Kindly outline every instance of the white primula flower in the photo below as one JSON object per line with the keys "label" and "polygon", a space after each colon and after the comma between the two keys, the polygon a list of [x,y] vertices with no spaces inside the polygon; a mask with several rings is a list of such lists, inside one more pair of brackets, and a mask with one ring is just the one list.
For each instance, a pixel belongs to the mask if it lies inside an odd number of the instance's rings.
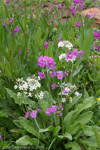
{"label": "white primula flower", "polygon": [[75,93],[76,96],[79,96],[80,93],[77,91]]}
{"label": "white primula flower", "polygon": [[42,85],[38,82],[37,81],[36,86],[40,88],[41,86]]}
{"label": "white primula flower", "polygon": [[28,84],[26,83],[24,84],[23,85],[23,89],[27,90],[28,88]]}
{"label": "white primula flower", "polygon": [[66,58],[66,54],[64,53],[63,53],[59,56],[59,60],[65,59]]}
{"label": "white primula flower", "polygon": [[69,49],[69,50],[74,46],[68,41],[62,41],[58,43],[58,47],[65,47]]}
{"label": "white primula flower", "polygon": [[17,89],[19,87],[16,85],[15,84],[14,89]]}
{"label": "white primula flower", "polygon": [[28,97],[32,97],[32,93],[29,92],[28,95]]}
{"label": "white primula flower", "polygon": [[19,93],[18,91],[17,96],[20,97],[21,95],[20,91]]}
{"label": "white primula flower", "polygon": [[44,94],[41,90],[39,97],[41,99],[43,99],[43,96]]}
{"label": "white primula flower", "polygon": [[21,90],[23,90],[23,85],[20,85],[19,88]]}
{"label": "white primula flower", "polygon": [[67,101],[66,100],[65,98],[62,98],[62,101],[63,103]]}

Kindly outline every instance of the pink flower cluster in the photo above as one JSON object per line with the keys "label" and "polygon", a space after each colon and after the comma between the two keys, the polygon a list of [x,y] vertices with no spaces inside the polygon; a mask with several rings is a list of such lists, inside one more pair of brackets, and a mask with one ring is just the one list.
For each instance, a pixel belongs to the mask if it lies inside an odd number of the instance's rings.
{"label": "pink flower cluster", "polygon": [[25,117],[28,118],[29,116],[29,114],[32,118],[36,118],[37,117],[37,113],[41,111],[41,110],[37,108],[37,109],[33,111],[32,109],[32,112],[26,112]]}
{"label": "pink flower cluster", "polygon": [[0,140],[2,138],[1,134],[0,136]]}
{"label": "pink flower cluster", "polygon": [[[51,77],[57,76],[57,79],[61,79],[66,75],[68,78],[68,73],[67,73],[63,71],[55,71],[51,72],[51,76],[50,74]],[[53,87],[55,86],[53,85],[52,85]]]}
{"label": "pink flower cluster", "polygon": [[100,33],[95,31],[94,32],[94,38],[99,39],[100,37]]}
{"label": "pink flower cluster", "polygon": [[56,62],[54,62],[54,59],[52,57],[44,56],[45,57],[41,56],[40,57],[38,60],[38,66],[43,67],[47,66],[45,67],[55,70],[57,68],[55,66]]}
{"label": "pink flower cluster", "polygon": [[81,59],[81,55],[78,54],[84,54],[84,53],[81,49],[79,52],[75,50],[74,52],[70,51],[66,57],[67,60],[73,60],[75,58],[73,57],[78,57],[80,61]]}
{"label": "pink flower cluster", "polygon": [[71,10],[73,17],[77,11],[77,9],[83,9],[84,7],[84,2],[82,2],[86,0],[73,0],[74,5],[71,6]]}
{"label": "pink flower cluster", "polygon": [[[47,108],[46,113],[46,114],[50,116],[52,112],[53,113],[54,113],[58,111],[59,110],[63,110],[63,107],[62,109],[60,104],[59,106],[53,106],[49,108]],[[60,114],[57,114],[57,116],[62,116],[62,113],[58,113]]]}

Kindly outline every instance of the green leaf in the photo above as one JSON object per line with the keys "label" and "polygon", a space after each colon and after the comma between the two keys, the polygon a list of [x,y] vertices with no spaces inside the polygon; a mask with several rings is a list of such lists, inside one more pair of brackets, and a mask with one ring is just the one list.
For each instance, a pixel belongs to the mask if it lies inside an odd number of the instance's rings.
{"label": "green leaf", "polygon": [[73,115],[76,116],[77,115],[84,110],[90,108],[92,105],[93,107],[94,101],[94,97],[88,97],[90,98],[85,98],[87,99],[83,100],[83,103],[78,105],[76,108],[77,112]]}
{"label": "green leaf", "polygon": [[17,94],[16,94],[11,90],[7,88],[6,89],[7,93],[11,96],[10,97],[14,99],[15,103],[21,105],[22,104],[22,100],[19,98],[18,98]]}
{"label": "green leaf", "polygon": [[33,123],[28,120],[24,117],[19,117],[20,123],[23,128],[28,132],[37,137],[40,137],[38,128],[37,127],[34,121]]}
{"label": "green leaf", "polygon": [[94,136],[94,132],[92,126],[88,126],[83,124],[81,124],[80,128],[81,128],[85,136]]}
{"label": "green leaf", "polygon": [[51,126],[49,127],[44,129],[40,129],[39,132],[41,133],[46,132],[50,131],[48,132],[53,132],[55,129],[55,127]]}
{"label": "green leaf", "polygon": [[77,121],[75,118],[76,122],[83,124],[87,124],[91,119],[93,114],[93,112],[89,111],[84,113],[83,112],[80,116],[79,114]]}
{"label": "green leaf", "polygon": [[16,141],[16,144],[21,146],[34,145],[38,146],[38,141],[39,143],[38,139],[29,137],[30,136],[26,135],[22,137]]}
{"label": "green leaf", "polygon": [[62,127],[58,126],[54,129],[53,133],[53,137],[59,136],[58,135],[58,134],[61,128]]}
{"label": "green leaf", "polygon": [[62,140],[68,138],[70,140],[72,140],[72,138],[71,134],[70,134],[67,132],[66,131],[63,135],[59,135],[58,138]]}
{"label": "green leaf", "polygon": [[39,100],[39,105],[42,109],[42,111],[46,113],[47,108],[49,107],[49,103],[44,100]]}
{"label": "green leaf", "polygon": [[[100,132],[97,131],[95,127],[94,126],[94,130],[93,128],[94,132],[98,146],[99,150],[100,148]],[[100,131],[100,130],[99,129],[99,131]]]}
{"label": "green leaf", "polygon": [[78,143],[74,142],[70,142],[67,144],[65,144],[65,148],[67,149],[72,148],[72,150],[81,150],[81,149]]}
{"label": "green leaf", "polygon": [[82,63],[78,68],[78,69],[75,70],[75,72],[73,72],[72,76],[74,77],[75,76],[80,72],[83,67]]}
{"label": "green leaf", "polygon": [[94,80],[90,74],[89,72],[88,75],[90,81],[94,81]]}
{"label": "green leaf", "polygon": [[71,125],[70,125],[68,129],[67,128],[67,132],[71,134],[72,135],[76,134],[80,128],[80,124],[79,123],[75,123]]}

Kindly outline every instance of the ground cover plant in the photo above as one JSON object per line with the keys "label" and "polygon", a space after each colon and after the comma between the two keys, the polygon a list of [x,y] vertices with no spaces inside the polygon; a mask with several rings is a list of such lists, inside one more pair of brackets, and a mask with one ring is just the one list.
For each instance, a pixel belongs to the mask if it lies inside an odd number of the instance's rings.
{"label": "ground cover plant", "polygon": [[[97,27],[93,26],[96,14],[91,15],[89,14],[84,17],[80,13],[85,9],[93,7],[99,9],[99,1],[87,0],[67,0],[56,2],[58,1],[51,2],[39,0],[31,1],[33,0],[13,0],[1,0],[0,3],[0,149],[25,149],[66,150],[99,150],[100,148],[100,92],[100,22]],[[52,3],[56,6],[53,8],[46,7]],[[67,17],[64,16],[67,9]]]}

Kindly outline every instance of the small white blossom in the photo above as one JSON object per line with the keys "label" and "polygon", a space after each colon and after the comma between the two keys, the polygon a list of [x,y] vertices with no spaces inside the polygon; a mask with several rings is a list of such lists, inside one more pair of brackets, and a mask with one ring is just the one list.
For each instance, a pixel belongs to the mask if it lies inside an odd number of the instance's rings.
{"label": "small white blossom", "polygon": [[58,47],[65,47],[69,49],[69,50],[74,46],[68,41],[62,41],[58,43]]}
{"label": "small white blossom", "polygon": [[37,81],[36,86],[40,88],[41,86],[42,85],[38,82]]}
{"label": "small white blossom", "polygon": [[65,59],[66,58],[66,54],[64,53],[63,53],[59,56],[59,60]]}
{"label": "small white blossom", "polygon": [[32,97],[32,93],[29,92],[28,95],[28,97]]}
{"label": "small white blossom", "polygon": [[17,96],[20,97],[21,95],[20,91],[19,93],[18,91]]}
{"label": "small white blossom", "polygon": [[15,84],[14,89],[17,89],[19,87],[16,85]]}
{"label": "small white blossom", "polygon": [[75,93],[76,96],[79,96],[80,93],[77,91]]}
{"label": "small white blossom", "polygon": [[23,86],[21,84],[19,87],[20,90],[23,90]]}
{"label": "small white blossom", "polygon": [[62,101],[63,103],[67,101],[66,100],[65,98],[62,98]]}

